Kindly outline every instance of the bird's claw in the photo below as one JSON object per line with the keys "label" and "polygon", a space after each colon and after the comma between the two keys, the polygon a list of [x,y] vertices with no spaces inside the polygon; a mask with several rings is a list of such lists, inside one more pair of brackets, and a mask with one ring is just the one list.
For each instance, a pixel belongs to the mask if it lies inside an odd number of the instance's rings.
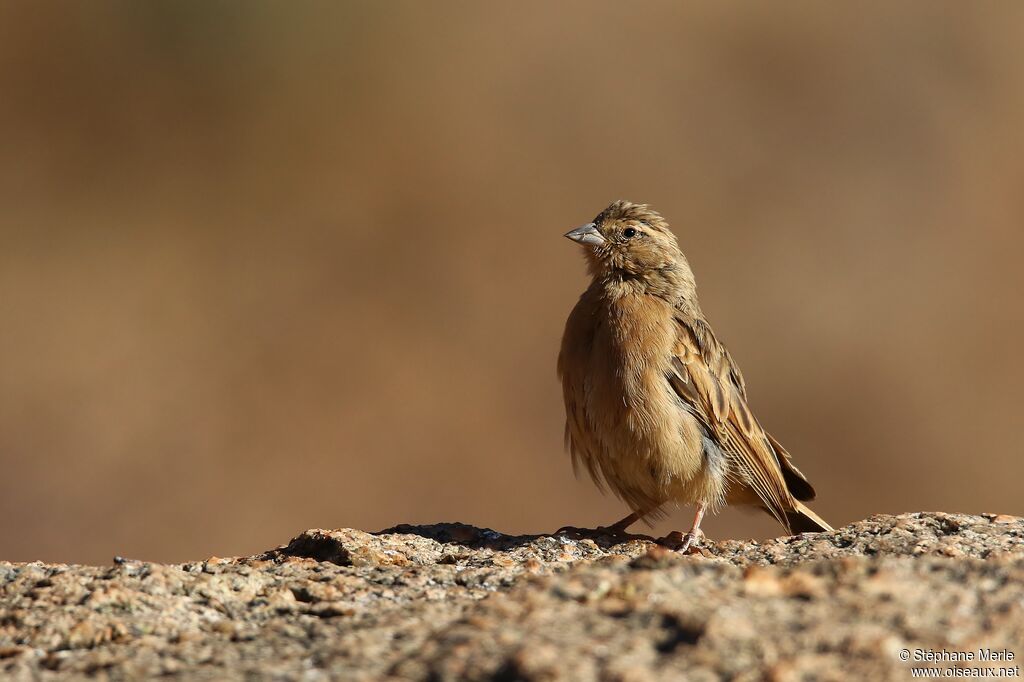
{"label": "bird's claw", "polygon": [[571,526],[565,526],[558,529],[553,535],[569,535],[576,536],[580,538],[590,538],[598,541],[610,539],[616,543],[625,542],[635,539],[638,537],[619,527],[613,525],[611,526],[600,526],[593,528],[583,528]]}
{"label": "bird's claw", "polygon": [[697,529],[684,534],[679,531],[674,531],[663,538],[660,538],[657,542],[661,545],[674,550],[682,554],[688,553],[692,550],[695,550],[705,536],[702,530]]}
{"label": "bird's claw", "polygon": [[571,526],[564,526],[555,531],[553,535],[573,534],[581,535],[589,531],[583,528]]}

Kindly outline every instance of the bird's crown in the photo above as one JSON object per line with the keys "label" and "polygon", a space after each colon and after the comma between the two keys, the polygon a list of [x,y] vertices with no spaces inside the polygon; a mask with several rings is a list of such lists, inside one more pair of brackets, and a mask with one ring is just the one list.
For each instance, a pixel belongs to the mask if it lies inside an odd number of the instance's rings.
{"label": "bird's crown", "polygon": [[604,209],[593,221],[599,228],[614,223],[632,221],[641,222],[654,229],[664,232],[668,231],[668,223],[659,213],[646,204],[639,204],[624,200],[617,200]]}

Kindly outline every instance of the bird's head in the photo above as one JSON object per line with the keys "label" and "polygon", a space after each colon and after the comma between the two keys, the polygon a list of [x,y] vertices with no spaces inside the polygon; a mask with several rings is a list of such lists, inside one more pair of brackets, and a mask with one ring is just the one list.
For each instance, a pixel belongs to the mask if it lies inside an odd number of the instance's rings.
{"label": "bird's head", "polygon": [[645,204],[636,204],[620,199],[607,207],[591,222],[569,232],[564,236],[584,246],[592,273],[597,276],[610,274],[633,278],[639,278],[675,269],[685,261],[678,247],[676,239],[662,216]]}

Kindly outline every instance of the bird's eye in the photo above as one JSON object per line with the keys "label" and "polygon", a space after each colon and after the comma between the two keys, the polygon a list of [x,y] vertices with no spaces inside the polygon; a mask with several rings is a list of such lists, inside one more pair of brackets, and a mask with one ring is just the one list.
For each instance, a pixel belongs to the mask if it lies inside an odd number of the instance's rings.
{"label": "bird's eye", "polygon": [[628,239],[633,237],[637,235],[637,231],[633,228],[626,228],[623,232],[623,236]]}

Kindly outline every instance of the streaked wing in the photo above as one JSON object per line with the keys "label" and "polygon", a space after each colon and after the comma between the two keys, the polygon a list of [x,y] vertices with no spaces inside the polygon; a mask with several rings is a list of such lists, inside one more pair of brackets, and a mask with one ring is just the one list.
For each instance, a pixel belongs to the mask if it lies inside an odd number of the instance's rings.
{"label": "streaked wing", "polygon": [[731,460],[733,477],[739,483],[747,485],[753,490],[769,512],[787,528],[786,511],[793,509],[793,497],[787,487],[787,480],[780,465],[780,460],[768,436],[754,418],[746,402],[746,392],[742,376],[726,350],[715,338],[708,324],[701,319],[688,319],[678,315],[679,334],[673,365],[675,376],[670,376],[670,382],[676,392],[707,429],[709,434]]}
{"label": "streaked wing", "polygon": [[784,479],[790,493],[799,501],[813,501],[816,496],[816,491],[804,475],[793,463],[790,454],[770,433],[765,432],[781,466]]}

